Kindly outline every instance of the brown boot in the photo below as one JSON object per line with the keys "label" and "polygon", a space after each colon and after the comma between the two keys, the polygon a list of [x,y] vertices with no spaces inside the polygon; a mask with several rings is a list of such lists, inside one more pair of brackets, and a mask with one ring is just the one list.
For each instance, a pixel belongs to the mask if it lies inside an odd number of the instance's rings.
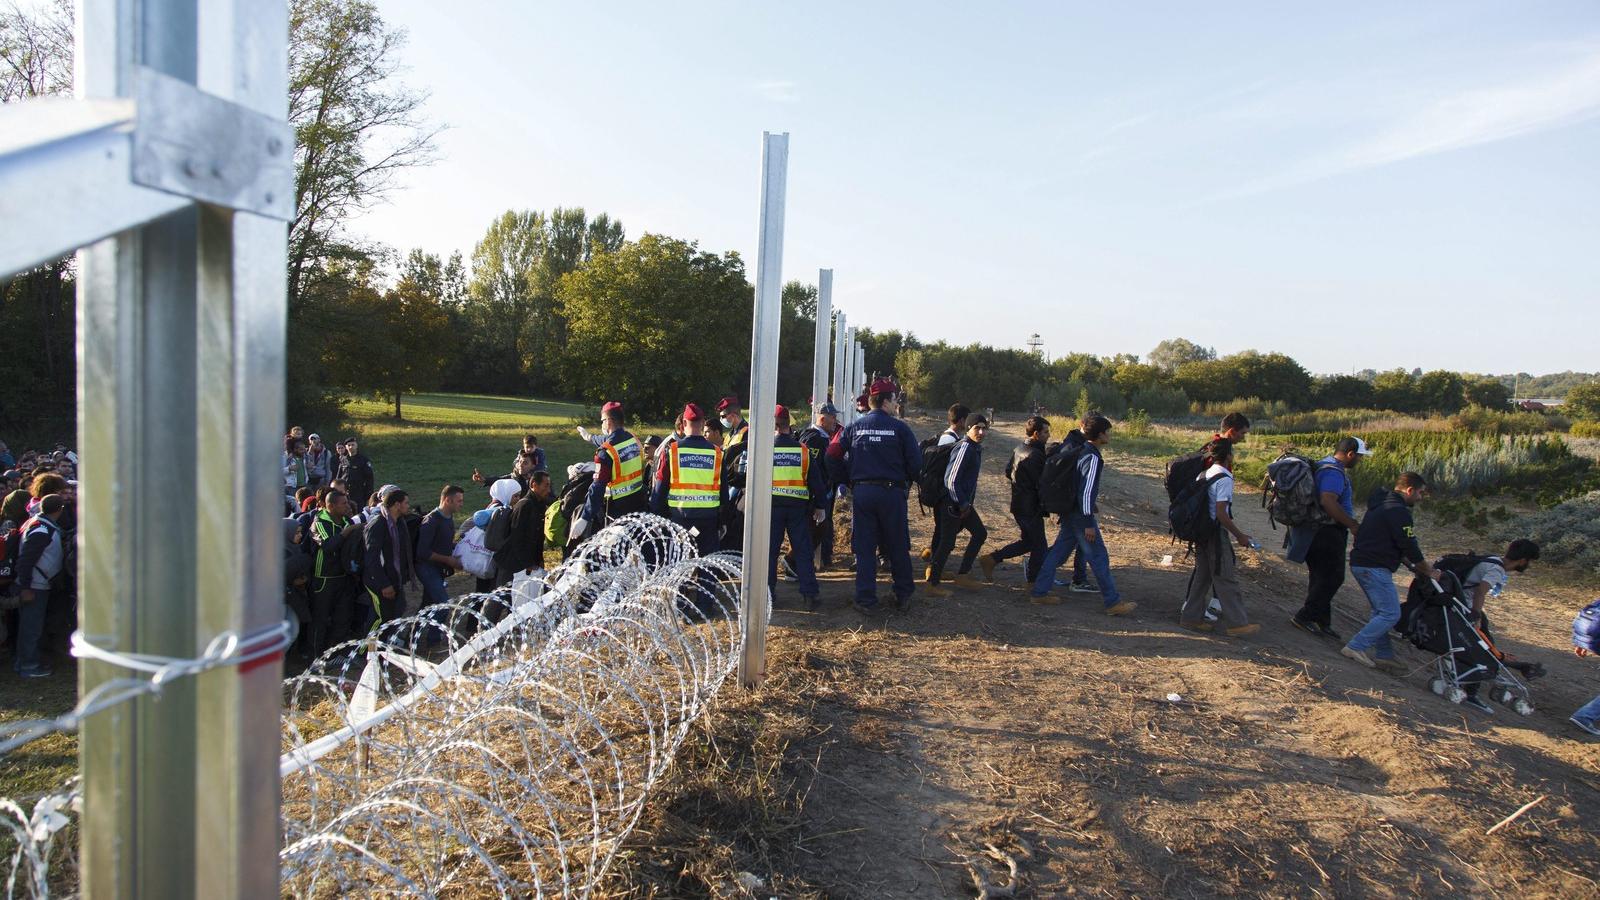
{"label": "brown boot", "polygon": [[983,574],[984,580],[991,583],[994,581],[994,572],[999,562],[994,558],[993,554],[985,553],[978,558],[978,562],[982,570]]}

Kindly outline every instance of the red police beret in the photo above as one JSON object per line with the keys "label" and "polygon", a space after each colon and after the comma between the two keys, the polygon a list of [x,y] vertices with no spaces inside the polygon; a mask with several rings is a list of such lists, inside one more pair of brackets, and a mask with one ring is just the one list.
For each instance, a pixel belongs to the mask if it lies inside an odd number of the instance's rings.
{"label": "red police beret", "polygon": [[879,378],[872,383],[869,393],[872,395],[889,394],[894,394],[899,392],[899,387],[892,379],[886,378]]}
{"label": "red police beret", "polygon": [[775,418],[783,422],[788,423],[790,420],[790,415],[788,410],[782,403],[775,406]]}
{"label": "red police beret", "polygon": [[682,415],[686,421],[699,421],[705,419],[705,414],[701,407],[694,403],[689,403],[684,407]]}
{"label": "red police beret", "polygon": [[731,409],[737,413],[739,410],[739,402],[736,396],[729,395],[722,398],[716,406],[716,411],[720,413]]}
{"label": "red police beret", "polygon": [[603,405],[601,412],[606,416],[613,416],[611,415],[621,416],[623,408],[621,403],[616,401],[609,401]]}

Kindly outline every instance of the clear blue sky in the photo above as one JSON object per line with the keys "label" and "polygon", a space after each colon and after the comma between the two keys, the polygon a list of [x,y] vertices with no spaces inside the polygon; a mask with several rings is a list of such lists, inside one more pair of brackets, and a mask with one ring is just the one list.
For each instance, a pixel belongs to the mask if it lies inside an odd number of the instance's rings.
{"label": "clear blue sky", "polygon": [[1220,350],[1285,350],[1317,372],[1416,366],[1500,372],[1600,368],[1600,3],[1277,3],[585,3],[377,0],[385,18],[409,31],[407,81],[432,93],[428,115],[446,125],[438,164],[407,175],[392,201],[358,220],[356,230],[398,247],[469,253],[491,219],[505,209],[580,205],[620,217],[632,237],[648,231],[697,240],[705,250],[740,250],[754,271],[761,131],[791,132],[785,277],[815,282],[818,267],[835,269],[835,299],[858,325],[914,330],[921,338],[1020,346],[1036,330],[1050,352],[1145,353],[1164,337],[1182,335]]}

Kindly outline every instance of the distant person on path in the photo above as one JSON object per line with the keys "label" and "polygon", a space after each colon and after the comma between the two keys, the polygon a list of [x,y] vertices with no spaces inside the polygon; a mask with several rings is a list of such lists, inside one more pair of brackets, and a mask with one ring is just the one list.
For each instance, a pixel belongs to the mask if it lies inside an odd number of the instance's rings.
{"label": "distant person on path", "polygon": [[[958,443],[962,438],[965,431],[964,423],[971,410],[965,404],[957,403],[948,408],[947,428],[934,439],[933,447],[941,447]],[[931,561],[942,537],[943,519],[935,509],[934,514],[933,533],[928,547],[921,551],[921,560]],[[925,573],[926,580],[929,573]]]}
{"label": "distant person on path", "polygon": [[463,569],[462,560],[454,555],[455,516],[459,513],[464,501],[464,490],[457,485],[449,484],[442,489],[438,506],[422,518],[417,541],[415,572],[423,594],[422,606],[429,606],[447,602],[449,598],[445,582],[452,574]]}
{"label": "distant person on path", "polygon": [[881,546],[890,560],[897,609],[908,609],[915,590],[910,553],[908,494],[921,469],[920,446],[912,429],[896,416],[893,398],[900,389],[891,379],[881,378],[874,381],[869,392],[871,411],[850,425],[840,429],[828,446],[827,457],[832,482],[851,486],[853,515],[852,548],[856,563],[854,608],[865,615],[876,615],[881,611],[876,592],[877,554]]}
{"label": "distant person on path", "polygon": [[[951,451],[944,478],[944,494],[935,513],[941,524],[940,542],[935,549],[927,579],[927,593],[937,597],[949,596],[949,590],[940,585],[943,573],[960,531],[967,531],[969,536],[955,582],[963,587],[976,588],[982,586],[969,575],[987,537],[987,530],[975,505],[979,474],[981,469],[982,447],[991,424],[983,413],[971,412],[963,419],[964,434]],[[986,559],[985,576],[992,576],[993,562]]]}
{"label": "distant person on path", "polygon": [[1138,607],[1134,602],[1121,599],[1111,572],[1108,552],[1098,525],[1098,501],[1104,467],[1101,449],[1109,443],[1112,425],[1104,415],[1093,415],[1085,421],[1083,431],[1085,442],[1077,457],[1073,484],[1075,496],[1060,533],[1048,553],[1032,592],[1035,599],[1047,596],[1054,583],[1055,571],[1064,561],[1073,545],[1082,554],[1099,584],[1105,614],[1118,616],[1126,615]]}
{"label": "distant person on path", "polygon": [[363,582],[376,624],[403,617],[408,614],[405,585],[414,578],[410,536],[404,519],[411,512],[406,491],[396,488],[387,492],[380,500],[381,512],[367,523],[364,530],[365,556],[363,564]]}
{"label": "distant person on path", "polygon": [[987,577],[992,580],[992,571],[998,563],[1027,554],[1028,558],[1025,568],[1025,580],[1030,585],[1036,580],[1048,549],[1045,527],[1045,514],[1039,498],[1039,478],[1042,473],[1051,431],[1048,419],[1035,414],[1025,422],[1026,440],[1017,446],[1007,464],[1005,473],[1010,485],[1010,511],[1021,533],[1017,540],[979,559]]}
{"label": "distant person on path", "polygon": [[584,537],[592,530],[597,532],[616,519],[629,514],[646,511],[648,505],[644,482],[644,448],[634,435],[624,428],[624,411],[620,402],[610,401],[602,407],[601,426],[605,436],[595,457],[596,472],[580,517],[572,522],[569,528],[569,539],[576,540]]}
{"label": "distant person on path", "polygon": [[359,451],[359,445],[356,437],[349,437],[344,442],[346,454],[337,477],[347,485],[352,502],[358,504],[365,504],[374,490],[375,478],[373,466],[370,460]]}
{"label": "distant person on path", "polygon": [[775,433],[772,454],[772,498],[769,531],[770,537],[767,579],[769,590],[775,590],[779,552],[786,533],[794,552],[794,563],[799,583],[799,591],[808,610],[816,610],[819,604],[819,587],[814,566],[811,539],[811,526],[826,515],[827,483],[820,460],[814,460],[811,451],[793,435],[788,408],[780,405],[775,408]]}
{"label": "distant person on path", "polygon": [[1261,626],[1249,623],[1237,577],[1234,541],[1247,549],[1252,543],[1251,537],[1240,529],[1231,515],[1231,504],[1234,492],[1232,469],[1234,454],[1232,441],[1217,437],[1206,447],[1206,458],[1211,464],[1198,478],[1207,484],[1207,504],[1214,527],[1205,539],[1196,542],[1194,549],[1195,566],[1189,581],[1188,592],[1180,614],[1180,625],[1191,630],[1209,632],[1215,627],[1206,620],[1206,612],[1214,595],[1221,603],[1220,618],[1228,636],[1241,636],[1256,633]]}
{"label": "distant person on path", "polygon": [[1341,650],[1341,654],[1369,668],[1379,668],[1391,673],[1404,672],[1404,666],[1395,659],[1389,633],[1400,618],[1400,597],[1393,575],[1403,561],[1408,562],[1419,576],[1437,580],[1434,571],[1423,555],[1416,534],[1411,508],[1427,495],[1428,487],[1424,478],[1414,471],[1399,476],[1392,491],[1369,507],[1358,527],[1350,557],[1351,571],[1367,598],[1373,612],[1371,619]]}
{"label": "distant person on path", "polygon": [[1297,528],[1291,536],[1290,561],[1304,560],[1309,572],[1308,592],[1304,605],[1290,620],[1295,627],[1326,639],[1340,641],[1343,637],[1331,627],[1332,601],[1344,581],[1347,543],[1360,526],[1354,517],[1353,488],[1349,472],[1358,466],[1361,460],[1372,453],[1361,438],[1346,437],[1338,441],[1334,453],[1316,463],[1315,475],[1317,491],[1323,510],[1332,519],[1332,523]]}
{"label": "distant person on path", "polygon": [[707,557],[720,549],[718,530],[720,511],[726,500],[722,471],[723,449],[705,438],[706,413],[698,404],[688,403],[679,417],[684,433],[678,440],[667,442],[662,449],[662,460],[657,465],[651,496],[652,511],[689,530],[694,536],[698,555]]}

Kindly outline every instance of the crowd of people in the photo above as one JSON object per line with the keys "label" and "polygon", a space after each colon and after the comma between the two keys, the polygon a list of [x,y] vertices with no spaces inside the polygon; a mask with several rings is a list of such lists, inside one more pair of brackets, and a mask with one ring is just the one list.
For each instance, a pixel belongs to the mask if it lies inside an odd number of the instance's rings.
{"label": "crowd of people", "polygon": [[[476,591],[489,591],[544,568],[547,546],[566,556],[616,518],[647,511],[668,518],[693,534],[700,554],[743,549],[750,423],[731,395],[708,410],[687,402],[668,436],[639,438],[627,429],[621,402],[602,406],[598,430],[576,429],[595,449],[593,459],[573,465],[558,492],[535,434],[526,435],[505,476],[487,477],[474,468],[471,482],[489,487],[489,505],[464,517],[465,490],[444,484],[433,507],[393,483],[375,487],[374,466],[353,435],[332,445],[296,426],[285,436],[283,461],[286,604],[302,622],[299,650],[309,659],[384,622],[448,600],[447,578],[470,571]],[[978,510],[981,465],[992,424],[988,415],[955,403],[944,432],[921,442],[899,415],[901,392],[892,379],[881,378],[856,403],[860,416],[847,427],[829,402],[799,429],[783,405],[761,426],[773,428],[769,586],[792,579],[807,609],[819,607],[818,573],[835,566],[835,518],[847,503],[854,610],[870,618],[890,610],[878,597],[878,567],[888,565],[894,610],[909,611],[918,592],[933,598],[949,596],[948,582],[968,589],[992,582],[1001,563],[1026,557],[1023,573],[1031,603],[1058,605],[1061,592],[1098,595],[1104,614],[1122,617],[1138,607],[1119,592],[1098,514],[1113,423],[1093,411],[1056,442],[1046,417],[1031,416],[1005,467],[1016,539],[985,553],[990,531]],[[1286,518],[1288,558],[1307,567],[1307,596],[1289,624],[1337,647],[1339,653],[1361,666],[1402,675],[1391,639],[1403,613],[1395,573],[1403,565],[1437,591],[1445,568],[1477,633],[1491,643],[1486,602],[1540,557],[1536,543],[1516,539],[1501,554],[1430,559],[1421,550],[1412,509],[1430,494],[1425,478],[1411,471],[1368,498],[1359,519],[1350,473],[1374,452],[1358,437],[1345,437],[1321,460],[1304,460],[1310,509],[1302,518]],[[63,643],[75,617],[76,454],[64,447],[15,455],[0,443],[4,501],[0,529],[8,551],[0,559],[0,584],[18,672],[28,678],[50,675],[40,656],[48,633]],[[1182,628],[1239,638],[1256,633],[1239,584],[1236,548],[1261,549],[1233,515],[1235,448],[1251,431],[1247,417],[1233,412],[1201,449],[1174,462],[1167,475],[1174,532],[1190,544],[1195,565],[1175,611]],[[1333,627],[1333,600],[1349,570],[1366,597],[1372,616],[1348,641]],[[908,508],[913,497],[933,514],[934,526],[919,584],[913,570]],[[1599,697],[1571,716],[1576,727],[1600,735]],[[1462,682],[1465,706],[1492,713],[1471,680]],[[1543,669],[1494,651],[1506,666],[1532,677]],[[1575,652],[1600,652],[1574,627]],[[963,533],[966,541],[952,577],[945,577]],[[1070,580],[1057,578],[1071,557]]]}
{"label": "crowd of people", "polygon": [[0,563],[0,635],[12,648],[15,672],[23,678],[44,678],[54,674],[45,660],[48,650],[64,650],[76,622],[76,558],[78,454],[60,442],[50,451],[28,449],[17,453],[0,441]]}

